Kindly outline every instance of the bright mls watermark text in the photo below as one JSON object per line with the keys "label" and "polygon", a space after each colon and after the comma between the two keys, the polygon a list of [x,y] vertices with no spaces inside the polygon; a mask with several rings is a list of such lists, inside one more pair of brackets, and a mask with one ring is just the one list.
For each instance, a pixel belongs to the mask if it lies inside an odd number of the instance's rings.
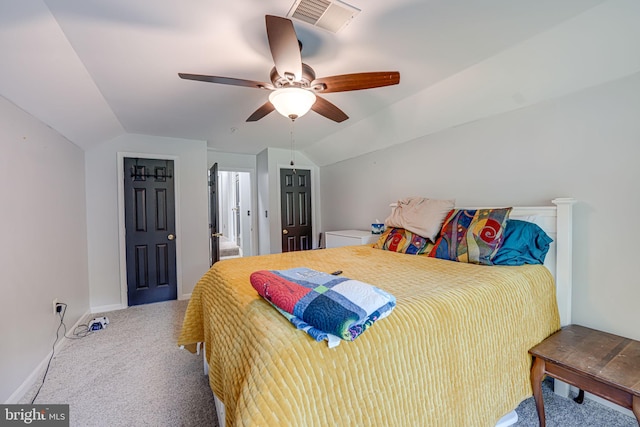
{"label": "bright mls watermark text", "polygon": [[10,404],[0,405],[0,427],[9,426],[24,426],[69,427],[69,404],[60,404],[44,405],[38,404],[34,405]]}

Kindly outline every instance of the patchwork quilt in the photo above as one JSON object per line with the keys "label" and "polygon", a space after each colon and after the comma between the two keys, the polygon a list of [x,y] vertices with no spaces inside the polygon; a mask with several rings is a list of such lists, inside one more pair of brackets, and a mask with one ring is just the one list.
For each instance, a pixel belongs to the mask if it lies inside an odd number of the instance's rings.
{"label": "patchwork quilt", "polygon": [[353,341],[376,321],[389,315],[395,306],[396,301],[393,295],[367,283],[306,268],[294,268],[286,270],[260,270],[251,274],[250,282],[260,295],[272,304],[299,329],[304,330],[317,341],[328,340],[330,334],[347,341]]}

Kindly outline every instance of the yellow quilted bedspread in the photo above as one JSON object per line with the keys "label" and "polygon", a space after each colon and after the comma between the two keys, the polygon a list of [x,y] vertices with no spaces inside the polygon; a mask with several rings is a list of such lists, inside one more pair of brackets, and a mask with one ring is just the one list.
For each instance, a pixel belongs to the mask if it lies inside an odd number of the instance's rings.
{"label": "yellow quilted bedspread", "polygon": [[[500,267],[481,266],[389,252],[365,246],[347,247],[226,260],[218,263],[202,277],[192,293],[179,340],[180,346],[206,341],[206,356],[210,366],[209,381],[213,391],[225,404],[227,426],[245,425],[260,426],[494,426],[498,419],[531,395],[528,349],[560,328],[552,275],[543,266]],[[303,266],[328,273],[341,269],[344,276],[373,284],[397,296],[397,305],[390,316],[377,322],[353,342],[343,342],[331,350],[325,342],[315,342],[306,333],[299,331],[256,293],[249,281],[250,273],[260,269],[284,269]]]}

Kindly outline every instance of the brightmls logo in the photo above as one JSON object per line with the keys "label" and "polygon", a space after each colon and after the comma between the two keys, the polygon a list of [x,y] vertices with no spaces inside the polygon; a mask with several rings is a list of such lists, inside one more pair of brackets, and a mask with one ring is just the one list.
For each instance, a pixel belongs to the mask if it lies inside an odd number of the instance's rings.
{"label": "brightmls logo", "polygon": [[69,405],[0,405],[0,427],[9,426],[20,426],[31,425],[36,426],[69,427]]}
{"label": "brightmls logo", "polygon": [[23,408],[19,411],[10,411],[9,408],[5,408],[5,420],[10,421],[22,421],[26,424],[30,424],[34,421],[47,421],[47,414],[45,410],[42,410],[38,413],[35,408],[33,408],[27,412]]}

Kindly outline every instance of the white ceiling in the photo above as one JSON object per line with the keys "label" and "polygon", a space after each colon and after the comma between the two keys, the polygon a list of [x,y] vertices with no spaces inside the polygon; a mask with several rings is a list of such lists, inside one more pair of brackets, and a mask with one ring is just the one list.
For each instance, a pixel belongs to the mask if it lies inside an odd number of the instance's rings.
{"label": "white ceiling", "polygon": [[[0,0],[0,94],[50,126],[84,149],[125,133],[203,140],[213,149],[229,152],[255,154],[267,147],[290,147],[291,122],[275,112],[252,124],[244,120],[267,99],[267,92],[249,88],[183,80],[176,75],[181,72],[268,81],[273,64],[266,38],[264,15],[286,16],[294,0],[177,1],[173,0]],[[311,112],[295,122],[296,146],[322,165],[355,155],[353,147],[340,154],[342,138],[336,135],[351,135],[394,112],[398,105],[415,104],[416,94],[434,94],[455,101],[454,88],[486,85],[477,70],[499,67],[507,52],[513,52],[564,28],[584,20],[592,23],[598,7],[611,12],[621,8],[620,18],[637,23],[640,15],[636,0],[393,0],[352,0],[347,3],[363,10],[346,29],[334,34],[298,21],[293,21],[299,38],[303,43],[302,60],[313,67],[319,77],[356,72],[395,70],[401,73],[400,85],[361,91],[328,94],[324,95],[351,117],[340,125]],[[610,70],[605,66],[597,79],[604,81],[640,70],[640,65],[635,62]],[[442,108],[449,108],[449,121],[441,121],[440,128],[479,118],[458,114],[459,105],[441,101]],[[564,80],[556,82],[545,98],[570,90]],[[582,37],[574,32],[565,34],[589,57],[589,47],[582,49]],[[513,109],[531,102],[529,95],[514,94]],[[622,26],[610,21],[606,25],[612,31]],[[605,39],[600,47],[603,52],[612,48]],[[532,76],[520,69],[521,74],[529,85]],[[395,127],[409,125],[397,117]],[[330,148],[332,156],[321,155]],[[368,151],[364,145],[358,152]]]}

